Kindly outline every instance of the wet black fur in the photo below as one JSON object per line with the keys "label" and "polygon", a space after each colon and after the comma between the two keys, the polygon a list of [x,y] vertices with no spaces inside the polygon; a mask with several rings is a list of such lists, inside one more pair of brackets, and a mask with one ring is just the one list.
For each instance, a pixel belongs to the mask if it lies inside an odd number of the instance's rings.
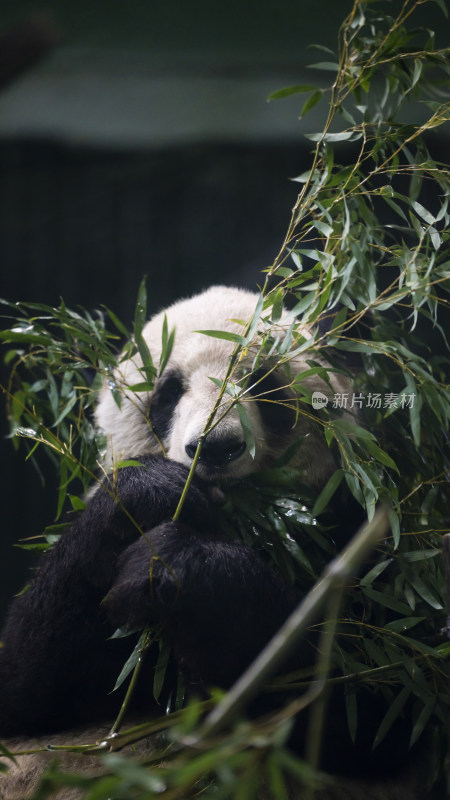
{"label": "wet black fur", "polygon": [[[191,681],[228,687],[254,658],[293,608],[295,597],[257,552],[217,533],[213,512],[199,480],[190,489],[181,522],[170,522],[188,473],[184,466],[159,457],[145,457],[141,466],[119,469],[116,486],[110,481],[96,492],[81,515],[62,536],[56,546],[43,556],[41,568],[28,591],[13,601],[1,638],[5,646],[0,651],[0,735],[37,733],[61,729],[117,712],[118,696],[109,694],[131,648],[130,639],[109,639],[117,628],[133,629],[160,622],[171,639],[176,657]],[[143,536],[121,507],[122,505],[143,531]],[[145,694],[151,704],[151,676]]]}

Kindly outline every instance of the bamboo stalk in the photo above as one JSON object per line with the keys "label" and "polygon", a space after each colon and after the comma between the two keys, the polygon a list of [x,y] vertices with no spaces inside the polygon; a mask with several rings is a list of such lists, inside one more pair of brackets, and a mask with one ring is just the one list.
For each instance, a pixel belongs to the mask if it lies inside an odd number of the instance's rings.
{"label": "bamboo stalk", "polygon": [[339,556],[332,560],[318,581],[289,617],[265,648],[238,680],[213,711],[209,714],[199,732],[198,737],[190,742],[192,744],[216,733],[229,724],[237,714],[257,692],[266,681],[291,653],[319,613],[325,601],[338,585],[348,582],[361,566],[374,546],[387,532],[389,525],[387,509],[383,507],[377,511],[373,519],[365,524],[355,535]]}

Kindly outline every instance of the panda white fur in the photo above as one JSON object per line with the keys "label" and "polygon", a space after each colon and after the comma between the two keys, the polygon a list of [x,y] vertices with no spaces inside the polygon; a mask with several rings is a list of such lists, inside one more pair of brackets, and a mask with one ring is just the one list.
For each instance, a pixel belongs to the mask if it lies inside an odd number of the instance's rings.
{"label": "panda white fur", "polygon": [[[161,334],[165,315],[169,329],[175,329],[175,345],[163,375],[156,384],[153,396],[128,393],[126,387],[143,381],[138,360],[127,361],[115,378],[123,400],[119,411],[111,391],[105,387],[98,406],[97,419],[107,438],[107,468],[125,457],[161,453],[161,442],[167,457],[190,467],[195,447],[219,391],[211,378],[223,380],[233,348],[231,341],[205,336],[198,330],[218,330],[243,335],[243,325],[233,320],[247,321],[252,318],[258,297],[253,292],[216,285],[194,297],[177,302],[151,319],[144,328],[143,335],[157,366],[161,355]],[[287,413],[284,427],[280,412],[273,404],[277,388],[281,389],[286,382],[285,374],[271,377],[270,385],[258,386],[258,394],[265,392],[264,403],[245,403],[257,449],[253,458],[245,446],[242,428],[236,411],[232,408],[211,434],[204,448],[197,474],[209,482],[219,478],[239,478],[268,466],[297,438],[304,437],[303,443],[291,464],[303,472],[303,483],[321,486],[335,467],[329,449],[319,430],[306,416],[300,416],[296,425]],[[221,460],[218,446],[216,455],[222,463],[214,463],[214,444],[227,442],[234,443],[236,450],[232,452],[223,451]],[[250,369],[255,351],[255,347],[242,358],[238,372],[240,378],[245,368]],[[303,358],[290,361],[292,377],[308,368]],[[316,388],[329,395],[329,386],[315,378],[304,383],[312,389]],[[333,376],[336,391],[348,391],[349,385],[345,378]],[[277,327],[277,332],[287,328],[293,320],[285,315]],[[266,423],[271,411],[274,425]],[[284,399],[288,399],[289,392],[284,392]],[[157,436],[152,435],[153,427]]]}
{"label": "panda white fur", "polygon": [[[219,389],[210,378],[223,379],[234,343],[197,332],[207,328],[242,334],[243,326],[234,320],[251,320],[258,295],[239,289],[216,286],[190,299],[179,301],[151,319],[142,331],[156,367],[159,363],[164,315],[170,330],[175,328],[175,343],[169,360],[152,393],[131,392],[127,387],[143,382],[139,357],[123,362],[113,381],[122,397],[119,409],[109,384],[103,387],[96,416],[106,438],[105,470],[113,470],[122,459],[137,459],[142,466],[121,468],[92,494],[86,508],[45,559],[29,591],[13,601],[3,633],[0,654],[0,732],[12,749],[24,748],[24,734],[39,742],[73,740],[73,731],[63,734],[55,732],[115,716],[119,700],[109,693],[129,651],[130,641],[108,639],[116,628],[142,628],[148,623],[163,623],[171,638],[175,655],[188,677],[198,684],[229,686],[266,643],[298,600],[257,553],[217,533],[214,520],[218,512],[207,486],[221,480],[243,477],[272,464],[295,439],[302,439],[292,464],[301,471],[302,483],[321,488],[335,467],[319,429],[308,414],[295,416],[284,374],[274,374],[262,381],[246,406],[255,439],[255,457],[249,453],[238,416],[233,408],[216,426],[206,441],[180,523],[170,522],[197,444]],[[28,797],[48,759],[44,756],[24,756],[0,782],[0,798]],[[416,798],[415,787],[379,788],[373,780],[371,798]],[[358,797],[363,784],[343,781],[340,788],[317,798]],[[349,391],[345,378],[331,375],[333,391]],[[152,703],[146,686],[136,699],[143,711]],[[93,766],[66,756],[66,767],[89,770]],[[305,370],[305,360],[296,357],[290,364],[292,376]],[[236,377],[250,366],[255,352],[249,351],[241,362]],[[331,388],[315,378],[308,387],[330,394]],[[119,507],[122,503],[145,535],[140,534]],[[151,596],[148,583],[150,561],[155,555]],[[276,326],[281,332],[292,320],[286,314]],[[65,790],[59,798],[78,797],[75,790]]]}

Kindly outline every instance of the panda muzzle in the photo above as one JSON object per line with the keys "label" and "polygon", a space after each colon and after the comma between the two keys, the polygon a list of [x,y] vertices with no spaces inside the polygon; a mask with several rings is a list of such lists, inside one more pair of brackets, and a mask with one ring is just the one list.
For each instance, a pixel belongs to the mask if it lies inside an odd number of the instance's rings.
{"label": "panda muzzle", "polygon": [[[216,438],[208,438],[204,443],[200,455],[199,462],[205,466],[212,468],[223,468],[240,457],[245,452],[246,448],[245,442],[235,437],[231,438],[214,437]],[[199,442],[192,442],[186,445],[185,450],[189,458],[193,459]]]}

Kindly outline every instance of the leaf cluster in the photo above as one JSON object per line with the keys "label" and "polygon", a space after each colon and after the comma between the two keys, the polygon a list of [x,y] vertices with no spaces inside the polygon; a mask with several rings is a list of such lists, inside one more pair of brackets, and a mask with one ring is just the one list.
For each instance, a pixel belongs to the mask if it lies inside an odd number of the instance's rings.
{"label": "leaf cluster", "polygon": [[[139,288],[132,333],[128,330],[115,313],[106,307],[91,313],[84,309],[70,310],[62,300],[57,309],[44,304],[0,301],[5,310],[3,318],[9,326],[0,331],[0,340],[7,348],[4,360],[9,369],[8,383],[0,386],[5,398],[12,442],[17,447],[20,440],[26,444],[28,456],[40,472],[40,461],[36,456],[38,449],[50,457],[60,477],[56,518],[61,515],[67,495],[74,510],[79,511],[84,507],[83,497],[98,473],[105,443],[96,425],[93,412],[101,389],[106,383],[119,408],[124,391],[129,397],[152,390],[157,372],[142,333],[147,317],[147,298],[144,278]],[[117,371],[121,363],[138,354],[141,360],[140,372],[143,379],[136,384],[124,387],[119,381]],[[173,346],[175,331],[169,331],[165,319],[162,334],[162,352],[159,374],[163,371]]]}

